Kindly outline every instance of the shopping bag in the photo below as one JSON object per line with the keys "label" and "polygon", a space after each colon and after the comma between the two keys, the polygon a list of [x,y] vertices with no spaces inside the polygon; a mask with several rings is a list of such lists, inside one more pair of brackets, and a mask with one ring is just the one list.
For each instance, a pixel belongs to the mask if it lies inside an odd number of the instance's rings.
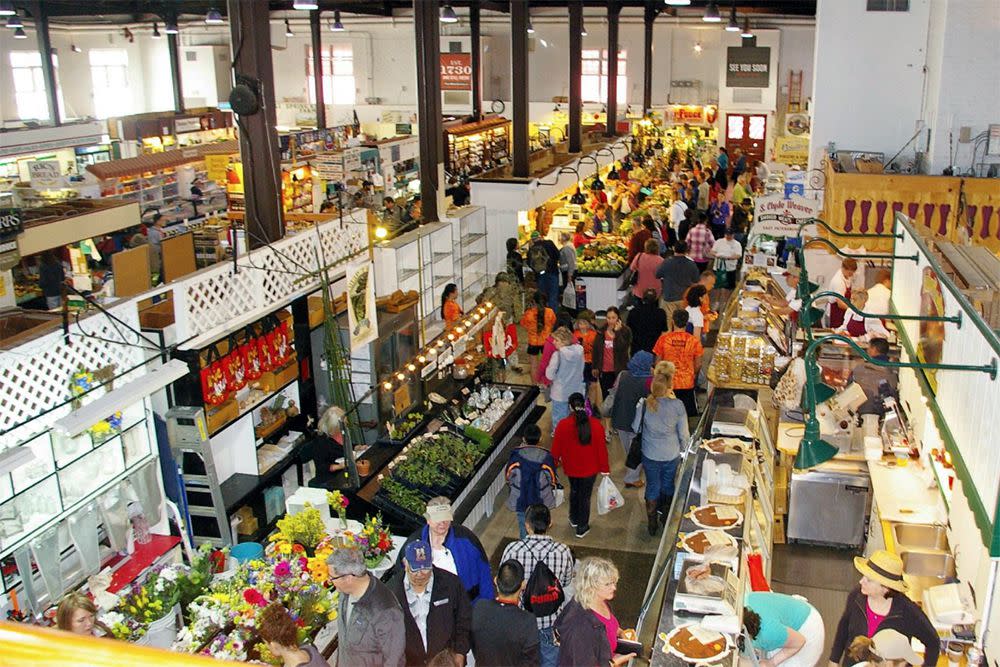
{"label": "shopping bag", "polygon": [[558,507],[562,505],[564,501],[565,497],[565,492],[563,487],[560,485],[553,488],[554,502],[553,509]]}
{"label": "shopping bag", "polygon": [[576,310],[577,306],[576,283],[571,281],[565,287],[562,293],[561,303],[564,308],[571,310]]}
{"label": "shopping bag", "polygon": [[603,515],[624,505],[624,497],[613,482],[610,476],[603,476],[598,491],[598,514]]}

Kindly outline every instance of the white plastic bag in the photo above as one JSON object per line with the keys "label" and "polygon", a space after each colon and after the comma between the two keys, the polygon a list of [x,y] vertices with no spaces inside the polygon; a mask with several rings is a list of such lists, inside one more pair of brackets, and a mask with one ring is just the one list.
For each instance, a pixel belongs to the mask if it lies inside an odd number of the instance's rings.
{"label": "white plastic bag", "polygon": [[557,487],[553,489],[554,499],[554,503],[553,508],[559,507],[563,504],[565,497],[565,492],[563,488]]}
{"label": "white plastic bag", "polygon": [[603,476],[598,491],[598,514],[603,515],[624,505],[624,497],[613,482],[610,476]]}

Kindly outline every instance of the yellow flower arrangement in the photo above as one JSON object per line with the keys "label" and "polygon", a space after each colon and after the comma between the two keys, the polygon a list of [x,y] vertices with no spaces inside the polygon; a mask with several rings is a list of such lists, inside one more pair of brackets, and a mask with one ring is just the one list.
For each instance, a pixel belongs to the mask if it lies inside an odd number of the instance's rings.
{"label": "yellow flower arrangement", "polygon": [[[326,535],[326,530],[319,511],[307,503],[305,509],[295,514],[288,515],[277,521],[278,533],[271,537],[272,541],[281,541],[288,543],[297,543],[302,545],[307,549],[314,549]],[[285,555],[290,554],[293,547],[289,544],[289,551],[280,551]],[[281,542],[278,543],[279,550],[283,547]]]}

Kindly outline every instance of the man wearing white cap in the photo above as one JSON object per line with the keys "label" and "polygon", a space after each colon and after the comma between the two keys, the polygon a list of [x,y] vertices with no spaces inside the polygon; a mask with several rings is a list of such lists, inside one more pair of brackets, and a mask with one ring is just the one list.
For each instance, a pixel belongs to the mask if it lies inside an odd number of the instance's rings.
{"label": "man wearing white cap", "polygon": [[[427,541],[432,547],[433,566],[457,575],[461,580],[470,599],[474,602],[477,598],[494,599],[494,585],[487,555],[479,540],[473,532],[461,525],[453,525],[453,512],[450,500],[442,495],[428,500],[425,515],[427,524],[409,536],[406,545],[418,539]],[[396,564],[403,571],[402,556]],[[405,546],[400,554],[405,552]]]}

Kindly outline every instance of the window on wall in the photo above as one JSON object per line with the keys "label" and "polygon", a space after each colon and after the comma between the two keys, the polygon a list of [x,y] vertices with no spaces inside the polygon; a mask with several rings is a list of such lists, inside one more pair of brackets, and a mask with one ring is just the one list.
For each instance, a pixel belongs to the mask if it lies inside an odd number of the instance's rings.
{"label": "window on wall", "polygon": [[866,10],[870,12],[875,11],[884,11],[909,12],[909,0],[867,0]]}
{"label": "window on wall", "polygon": [[[353,46],[348,45],[323,45],[321,55],[321,61],[325,104],[342,105],[354,105],[356,100],[356,87],[353,66]],[[311,47],[306,46],[306,72],[308,95],[310,103],[316,104],[314,64]]]}
{"label": "window on wall", "polygon": [[[607,102],[608,50],[582,50],[582,62],[581,91],[583,102]],[[626,55],[626,50],[621,50],[618,55],[617,102],[625,105],[627,96]]]}
{"label": "window on wall", "polygon": [[[20,120],[47,120],[51,118],[47,97],[40,51],[11,51],[10,56],[10,64],[12,72],[18,116]],[[62,98],[62,92],[58,82],[58,57],[53,54],[53,66],[56,70],[57,90],[57,102],[61,109],[65,110]]]}
{"label": "window on wall", "polygon": [[131,97],[128,84],[128,55],[125,49],[93,49],[88,52],[92,79],[95,116],[102,119],[112,116],[121,116],[131,113]]}

